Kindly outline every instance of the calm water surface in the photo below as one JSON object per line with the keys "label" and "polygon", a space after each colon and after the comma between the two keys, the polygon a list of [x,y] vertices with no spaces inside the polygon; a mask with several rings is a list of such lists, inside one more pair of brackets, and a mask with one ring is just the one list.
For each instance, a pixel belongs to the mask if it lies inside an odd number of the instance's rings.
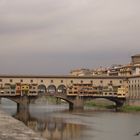
{"label": "calm water surface", "polygon": [[79,111],[69,112],[67,108],[67,106],[65,106],[59,105],[61,106],[51,105],[42,106],[32,105],[30,106],[30,110],[29,112],[25,110],[18,113],[16,113],[16,108],[14,107],[3,105],[3,107],[8,113],[12,114],[16,118],[24,122],[28,127],[32,129],[37,133],[49,140],[140,140],[140,135],[136,136],[135,135],[136,133],[140,131],[140,113],[122,113],[107,111],[99,111],[91,110],[87,109],[83,111]]}

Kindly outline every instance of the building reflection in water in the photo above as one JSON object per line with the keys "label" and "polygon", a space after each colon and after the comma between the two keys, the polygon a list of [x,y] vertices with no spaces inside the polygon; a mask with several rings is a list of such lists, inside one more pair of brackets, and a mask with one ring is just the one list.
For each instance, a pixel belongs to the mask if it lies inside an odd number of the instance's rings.
{"label": "building reflection in water", "polygon": [[81,138],[82,132],[85,127],[85,126],[77,124],[63,122],[65,121],[61,118],[57,118],[49,117],[47,116],[42,119],[36,117],[32,117],[29,112],[28,110],[21,110],[21,111],[15,114],[14,117],[19,120],[25,123],[25,125],[26,125],[37,133],[41,135],[43,137],[49,140],[80,140]]}

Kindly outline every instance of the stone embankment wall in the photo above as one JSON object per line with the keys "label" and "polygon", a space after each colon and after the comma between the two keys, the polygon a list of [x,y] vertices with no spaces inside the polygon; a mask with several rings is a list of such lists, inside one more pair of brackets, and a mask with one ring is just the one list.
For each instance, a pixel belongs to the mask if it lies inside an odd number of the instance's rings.
{"label": "stone embankment wall", "polygon": [[21,122],[15,119],[4,112],[1,108],[0,106],[0,140],[47,140],[40,137],[40,136],[33,131],[27,127]]}

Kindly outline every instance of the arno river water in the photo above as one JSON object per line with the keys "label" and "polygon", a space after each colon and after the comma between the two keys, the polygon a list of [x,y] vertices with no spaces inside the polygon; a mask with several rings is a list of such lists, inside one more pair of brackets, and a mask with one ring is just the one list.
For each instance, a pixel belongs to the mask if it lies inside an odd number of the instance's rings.
{"label": "arno river water", "polygon": [[22,111],[18,113],[16,111],[16,106],[8,105],[9,104],[6,104],[2,105],[3,109],[11,115],[12,115],[16,118],[24,122],[28,127],[32,129],[37,133],[44,137],[48,140],[140,140],[140,135],[136,134],[136,133],[140,132],[140,113],[124,113],[112,111],[98,111],[91,109],[86,109],[83,111],[75,111],[71,112],[68,110],[68,106],[64,105],[31,105],[30,107],[30,111]]}

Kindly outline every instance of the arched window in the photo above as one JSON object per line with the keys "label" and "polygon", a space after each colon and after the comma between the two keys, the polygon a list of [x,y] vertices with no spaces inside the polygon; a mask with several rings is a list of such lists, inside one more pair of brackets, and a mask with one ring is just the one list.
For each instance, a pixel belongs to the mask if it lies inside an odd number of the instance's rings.
{"label": "arched window", "polygon": [[57,89],[57,92],[60,93],[64,93],[65,95],[66,91],[66,86],[64,85],[59,85]]}
{"label": "arched window", "polygon": [[55,94],[56,93],[56,89],[55,85],[49,85],[47,89],[47,92],[50,94]]}
{"label": "arched window", "polygon": [[45,94],[46,92],[46,86],[42,84],[38,86],[38,92],[42,94]]}

